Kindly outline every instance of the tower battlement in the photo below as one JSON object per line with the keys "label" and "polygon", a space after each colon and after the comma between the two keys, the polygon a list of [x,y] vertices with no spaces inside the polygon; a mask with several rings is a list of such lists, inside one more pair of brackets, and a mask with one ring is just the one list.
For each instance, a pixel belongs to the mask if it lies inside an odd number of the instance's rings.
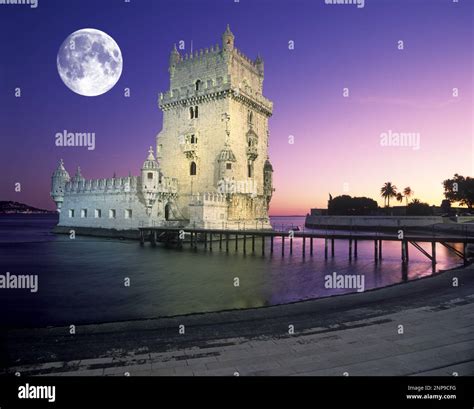
{"label": "tower battlement", "polygon": [[[136,193],[140,191],[142,184],[142,180],[141,176],[130,176],[126,177],[118,177],[94,179],[86,179],[78,181],[70,181],[65,184],[65,192],[72,194],[92,194],[90,193],[105,194],[132,193]],[[161,181],[158,185],[158,192],[167,193],[177,193],[178,189],[178,184],[176,179],[162,177]]]}
{"label": "tower battlement", "polygon": [[254,61],[234,46],[234,36],[228,26],[222,37],[222,48],[218,45],[198,50],[194,52],[181,55],[175,46],[171,52],[169,61],[170,83],[169,94],[165,93],[160,99],[172,98],[185,99],[194,94],[216,88],[231,89],[251,89],[255,94],[262,95],[264,71],[264,63],[259,54]]}

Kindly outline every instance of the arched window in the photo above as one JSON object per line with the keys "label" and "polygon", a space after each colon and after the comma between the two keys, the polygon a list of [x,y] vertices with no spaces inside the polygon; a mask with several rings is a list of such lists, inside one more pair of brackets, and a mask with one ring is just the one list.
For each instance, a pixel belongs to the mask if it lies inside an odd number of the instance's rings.
{"label": "arched window", "polygon": [[252,164],[248,164],[248,177],[253,177],[253,168]]}
{"label": "arched window", "polygon": [[165,220],[169,220],[170,218],[170,207],[171,207],[169,203],[168,202],[165,206]]}
{"label": "arched window", "polygon": [[193,161],[192,163],[191,161],[190,170],[190,175],[196,175],[197,169],[196,163]]}
{"label": "arched window", "polygon": [[195,106],[194,111],[194,117],[197,118],[198,118],[198,106]]}
{"label": "arched window", "polygon": [[194,134],[192,134],[190,138],[190,143],[192,144],[196,143],[196,139]]}
{"label": "arched window", "polygon": [[198,91],[200,90],[201,82],[201,80],[197,80],[195,84],[195,90]]}
{"label": "arched window", "polygon": [[254,112],[250,111],[248,113],[248,123],[249,125],[253,125],[253,113]]}

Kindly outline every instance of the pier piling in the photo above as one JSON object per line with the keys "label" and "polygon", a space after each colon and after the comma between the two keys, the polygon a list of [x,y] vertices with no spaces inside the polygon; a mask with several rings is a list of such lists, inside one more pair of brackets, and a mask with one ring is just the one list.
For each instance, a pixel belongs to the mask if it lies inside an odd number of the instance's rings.
{"label": "pier piling", "polygon": [[402,245],[401,249],[402,255],[402,262],[403,264],[407,263],[407,244],[406,240],[403,240],[401,244]]}
{"label": "pier piling", "polygon": [[[302,259],[306,258],[306,250],[307,238],[310,242],[309,251],[312,257],[315,251],[314,246],[314,239],[324,239],[324,259],[328,260],[329,248],[329,239],[331,248],[331,257],[335,258],[335,240],[347,240],[349,260],[358,258],[358,244],[361,240],[374,242],[374,260],[376,264],[383,259],[383,241],[400,241],[401,245],[401,254],[402,264],[406,265],[409,261],[409,248],[410,244],[431,261],[434,271],[437,263],[436,244],[439,243],[459,257],[467,264],[467,247],[469,243],[474,243],[474,237],[446,236],[428,237],[424,235],[405,237],[401,240],[395,234],[382,236],[378,233],[359,234],[355,236],[351,233],[312,233],[296,231],[289,234],[290,246],[289,253],[293,254],[294,239],[301,239],[302,251]],[[186,231],[186,236],[189,236],[190,248],[197,252],[198,243],[202,243],[205,250],[213,251],[213,239],[219,240],[219,247],[221,251],[225,239],[225,251],[229,253],[230,240],[235,238],[235,252],[239,252],[239,240],[243,238],[243,254],[247,254],[247,235],[251,235],[252,245],[252,253],[256,253],[255,245],[256,237],[261,241],[261,255],[265,255],[266,238],[270,238],[270,253],[274,254],[274,237],[281,237],[281,257],[285,256],[285,241],[287,233],[280,231],[201,229],[194,228]],[[186,241],[179,237],[182,228],[156,227],[139,227],[139,240],[140,246],[144,246],[145,242],[149,241],[151,246],[155,247],[159,241],[181,249]],[[431,243],[431,252],[422,247],[422,243]],[[463,249],[457,249],[453,244],[460,244]]]}

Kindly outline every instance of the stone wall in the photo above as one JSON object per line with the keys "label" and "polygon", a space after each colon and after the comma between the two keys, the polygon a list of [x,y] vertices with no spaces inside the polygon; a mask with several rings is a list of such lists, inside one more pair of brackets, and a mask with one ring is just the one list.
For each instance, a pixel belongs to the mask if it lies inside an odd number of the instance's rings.
{"label": "stone wall", "polygon": [[[133,229],[144,225],[148,225],[149,218],[147,214],[145,205],[141,202],[136,194],[122,192],[114,194],[110,193],[106,194],[100,193],[67,194],[64,199],[64,201],[60,215],[59,226],[65,226],[108,228],[122,230]],[[158,202],[151,211],[156,213],[158,212]],[[111,217],[114,210],[115,212],[115,217]],[[131,215],[126,213],[126,211],[131,211]],[[88,214],[83,214],[85,209]],[[97,213],[100,209],[100,217]],[[70,214],[73,210],[74,215]]]}
{"label": "stone wall", "polygon": [[313,228],[328,226],[332,226],[342,228],[358,227],[363,228],[373,228],[410,227],[431,226],[434,224],[443,222],[443,218],[435,216],[403,216],[399,217],[395,216],[306,216],[306,227]]}

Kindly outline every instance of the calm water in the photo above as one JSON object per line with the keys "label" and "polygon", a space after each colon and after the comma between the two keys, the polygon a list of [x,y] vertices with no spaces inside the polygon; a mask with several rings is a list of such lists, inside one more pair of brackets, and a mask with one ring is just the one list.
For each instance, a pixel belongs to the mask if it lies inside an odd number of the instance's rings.
{"label": "calm water", "polygon": [[[250,254],[251,242],[247,241],[247,255],[242,255],[242,240],[239,244],[239,253],[235,253],[233,242],[228,253],[220,252],[215,244],[213,253],[199,249],[196,253],[186,248],[179,250],[148,246],[140,247],[138,242],[81,237],[71,240],[66,235],[55,235],[50,232],[56,221],[55,216],[0,216],[0,274],[37,274],[39,278],[39,292],[31,293],[27,290],[0,290],[0,324],[16,326],[42,326],[128,320],[202,312],[255,307],[279,304],[355,291],[351,289],[325,289],[324,276],[333,272],[341,274],[365,274],[365,290],[401,282],[400,243],[384,242],[382,262],[376,265],[373,261],[373,242],[359,242],[358,259],[349,263],[347,242],[335,241],[335,259],[324,260],[324,245],[322,240],[315,241],[315,255],[310,257],[308,243],[306,260],[301,258],[301,240],[295,240],[293,256],[288,255],[289,244],[287,239],[285,258],[280,257],[280,240],[275,240],[275,253],[270,257],[268,247],[264,258],[259,253],[261,245],[256,243],[257,255]],[[408,273],[410,279],[432,274],[430,261],[412,247]],[[437,246],[438,270],[453,267],[460,264],[458,259],[448,253],[444,247]],[[276,228],[298,226],[303,229],[304,217],[278,218],[272,218],[272,223]],[[234,287],[234,277],[239,277],[241,287]],[[130,277],[131,287],[125,287],[123,280]]]}

